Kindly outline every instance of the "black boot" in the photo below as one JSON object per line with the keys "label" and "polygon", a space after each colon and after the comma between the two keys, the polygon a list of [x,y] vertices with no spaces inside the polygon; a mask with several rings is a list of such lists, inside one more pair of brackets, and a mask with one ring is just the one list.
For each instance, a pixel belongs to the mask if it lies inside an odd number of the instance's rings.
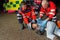
{"label": "black boot", "polygon": [[25,28],[24,24],[22,24],[21,29],[22,30],[24,30],[26,27]]}

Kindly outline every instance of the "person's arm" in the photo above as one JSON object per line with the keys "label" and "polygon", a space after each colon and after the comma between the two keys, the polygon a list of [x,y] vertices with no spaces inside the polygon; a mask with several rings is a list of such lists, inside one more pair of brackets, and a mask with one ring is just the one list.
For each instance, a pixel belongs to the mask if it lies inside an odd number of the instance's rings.
{"label": "person's arm", "polygon": [[[50,12],[48,13],[49,15],[47,19],[45,20],[52,20],[52,19],[56,14],[56,5],[51,1],[49,2],[50,6]],[[52,5],[53,5],[53,6],[52,7]]]}
{"label": "person's arm", "polygon": [[23,16],[23,21],[24,19],[25,24],[28,24],[28,18],[25,17],[27,16]]}
{"label": "person's arm", "polygon": [[56,13],[55,11],[50,11],[49,14],[48,18],[45,19],[48,20],[52,20],[53,16],[54,17]]}
{"label": "person's arm", "polygon": [[23,17],[23,21],[26,23],[24,24],[28,24],[28,20],[23,12],[20,11],[22,10],[18,10],[18,11]]}
{"label": "person's arm", "polygon": [[42,18],[44,13],[44,10],[41,6],[39,17]]}
{"label": "person's arm", "polygon": [[22,16],[26,15],[22,12],[21,11],[21,10],[18,10],[18,11]]}
{"label": "person's arm", "polygon": [[[52,2],[50,2],[50,8],[49,17],[48,17],[50,21],[56,14],[56,5]],[[53,5],[53,6],[52,7],[52,5]]]}
{"label": "person's arm", "polygon": [[32,20],[36,20],[36,16],[34,12],[34,10],[32,10],[31,12],[32,16],[31,14],[32,18]]}
{"label": "person's arm", "polygon": [[39,17],[42,18],[44,13],[44,12],[41,11]]}
{"label": "person's arm", "polygon": [[56,13],[54,12],[50,12],[49,15],[48,19],[49,17],[49,21],[50,20],[54,17]]}

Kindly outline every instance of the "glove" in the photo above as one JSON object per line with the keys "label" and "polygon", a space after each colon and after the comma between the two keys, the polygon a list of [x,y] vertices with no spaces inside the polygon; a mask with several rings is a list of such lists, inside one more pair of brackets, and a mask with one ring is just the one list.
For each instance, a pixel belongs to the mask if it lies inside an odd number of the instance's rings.
{"label": "glove", "polygon": [[39,19],[35,19],[37,20],[37,25],[38,23],[39,27],[42,22],[41,18],[37,18]]}
{"label": "glove", "polygon": [[40,26],[41,31],[44,32],[46,25],[48,20],[43,20]]}
{"label": "glove", "polygon": [[40,26],[44,27],[47,23],[48,20],[43,20],[42,23],[42,25]]}
{"label": "glove", "polygon": [[40,18],[36,19],[37,21],[42,19]]}
{"label": "glove", "polygon": [[36,19],[37,21],[37,23],[41,23],[42,19],[41,21],[41,18]]}
{"label": "glove", "polygon": [[44,30],[46,26],[48,20],[38,20],[37,23],[39,25],[40,29],[40,31],[44,32]]}
{"label": "glove", "polygon": [[32,20],[32,23],[35,23],[35,20]]}
{"label": "glove", "polygon": [[27,24],[28,28],[28,30],[31,30],[31,23]]}

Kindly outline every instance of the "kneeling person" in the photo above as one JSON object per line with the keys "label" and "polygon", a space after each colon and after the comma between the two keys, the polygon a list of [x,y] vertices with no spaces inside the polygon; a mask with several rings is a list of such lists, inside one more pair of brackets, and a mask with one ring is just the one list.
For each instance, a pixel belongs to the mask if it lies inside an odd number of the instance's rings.
{"label": "kneeling person", "polygon": [[[33,19],[34,21],[36,19],[35,14],[33,9],[31,9],[31,7],[24,2],[23,2],[19,11],[18,12],[22,15],[23,19],[23,23],[27,25],[29,29],[31,27],[31,23]],[[26,27],[26,26],[25,25],[25,27]]]}

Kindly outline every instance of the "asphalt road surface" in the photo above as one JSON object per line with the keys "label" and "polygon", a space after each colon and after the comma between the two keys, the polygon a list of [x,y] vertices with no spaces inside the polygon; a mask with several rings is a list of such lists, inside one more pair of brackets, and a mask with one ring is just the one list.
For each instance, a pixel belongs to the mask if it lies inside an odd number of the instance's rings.
{"label": "asphalt road surface", "polygon": [[18,22],[16,15],[17,14],[4,14],[0,16],[0,40],[46,40],[45,34],[43,37],[43,35],[41,36],[37,34],[33,31],[32,30],[30,31],[26,29],[22,30],[20,30],[20,26],[21,26]]}
{"label": "asphalt road surface", "polygon": [[[2,14],[0,17],[0,40],[47,40],[46,36],[44,35],[40,35],[36,34],[33,30],[30,30],[30,31],[26,29],[22,30],[20,30],[21,25],[19,24],[17,19],[16,14]],[[57,14],[59,20],[60,17],[60,13]]]}

